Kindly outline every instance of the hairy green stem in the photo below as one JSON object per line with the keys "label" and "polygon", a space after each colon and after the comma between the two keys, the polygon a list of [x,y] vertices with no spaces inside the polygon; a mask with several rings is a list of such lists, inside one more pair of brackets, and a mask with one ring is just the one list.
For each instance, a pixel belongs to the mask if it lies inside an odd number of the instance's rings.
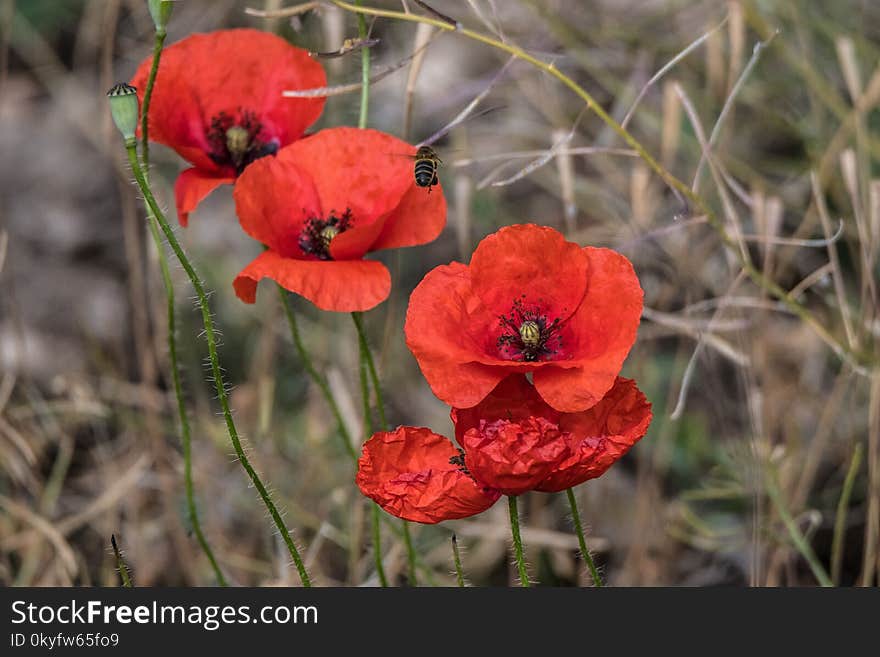
{"label": "hairy green stem", "polygon": [[111,534],[111,543],[116,563],[117,569],[121,578],[123,587],[132,588],[133,585],[128,568],[119,550],[115,537],[115,535]]}
{"label": "hairy green stem", "polygon": [[602,587],[603,583],[590,553],[587,547],[576,499],[573,489],[569,488],[566,492],[574,524],[580,547],[581,554],[588,567],[594,583],[595,587]]}
{"label": "hairy green stem", "polygon": [[[363,368],[365,364],[375,393],[377,411],[380,424],[380,430],[387,431],[388,427],[385,410],[384,400],[376,367],[369,345],[363,323],[362,313],[353,311],[352,316],[358,335],[362,369],[361,374],[362,382],[366,382]],[[417,586],[417,558],[412,540],[408,522],[404,520],[402,524],[402,534],[407,553],[408,563],[408,578],[411,586]],[[366,408],[365,413],[369,412],[369,397],[365,388],[364,390]]]}
{"label": "hairy green stem", "polygon": [[141,116],[141,155],[143,163],[143,167],[145,171],[149,171],[149,153],[148,112],[150,105],[156,77],[164,44],[167,34],[164,29],[156,30],[151,67],[144,93]]}
{"label": "hairy green stem", "polygon": [[224,586],[228,585],[211,548],[202,530],[195,499],[192,465],[192,444],[191,431],[183,393],[176,337],[176,306],[173,285],[159,230],[158,223],[153,213],[148,211],[148,225],[159,256],[160,269],[166,296],[167,308],[167,324],[169,357],[172,379],[176,400],[181,432],[181,439],[184,462],[184,481],[188,518],[198,542],[209,561],[219,585]]}
{"label": "hairy green stem", "polygon": [[[365,439],[369,439],[373,432],[373,424],[370,403],[370,393],[367,372],[365,346],[360,343],[359,374],[362,396]],[[381,544],[380,509],[376,503],[372,503],[372,532],[374,561],[377,574],[381,586],[387,587],[388,583],[382,559]]]}
{"label": "hairy green stem", "polygon": [[510,523],[515,556],[520,578],[521,587],[530,587],[530,582],[523,552],[523,545],[520,533],[519,519],[516,496],[509,495],[508,500]]}
{"label": "hairy green stem", "polygon": [[[368,118],[370,87],[370,59],[371,55],[369,47],[361,47],[362,70],[361,100],[358,127],[362,129],[367,127]],[[362,40],[366,39],[367,35],[366,17],[362,14],[357,14],[359,38]],[[356,0],[358,6],[362,5],[362,0]]]}
{"label": "hairy green stem", "polygon": [[462,567],[460,553],[456,535],[453,533],[451,540],[453,553],[453,557],[458,587],[464,587],[466,586]]}
{"label": "hairy green stem", "polygon": [[585,89],[555,67],[554,63],[545,63],[517,46],[445,21],[417,14],[361,6],[338,0],[331,0],[333,4],[347,11],[363,15],[369,15],[405,21],[429,24],[439,29],[450,31],[513,55],[554,77],[576,94],[607,126],[630,146],[648,166],[672,188],[684,196],[698,213],[705,215],[708,222],[718,234],[723,243],[730,248],[739,260],[742,267],[753,282],[777,299],[811,328],[837,355],[850,363],[858,371],[864,374],[865,368],[875,364],[875,359],[865,352],[856,350],[836,339],[805,306],[754,266],[742,252],[735,237],[728,233],[721,219],[690,187],[662,166],[633,135],[612,118]]}
{"label": "hairy green stem", "polygon": [[207,342],[214,384],[230,438],[239,461],[253,483],[284,541],[301,579],[303,586],[311,586],[311,581],[298,550],[287,528],[268,491],[251,464],[242,446],[229,404],[228,395],[219,361],[216,336],[207,296],[200,278],[196,273],[159,206],[145,178],[138,159],[136,141],[130,140],[126,145],[129,162],[136,181],[140,190],[158,222],[167,241],[190,280],[197,295]]}
{"label": "hairy green stem", "polygon": [[[199,544],[208,559],[219,585],[224,586],[229,585],[202,530],[195,499],[192,471],[192,444],[191,431],[185,404],[176,339],[176,304],[173,284],[164,247],[160,235],[158,222],[149,204],[145,203],[149,229],[156,249],[166,299],[167,315],[167,338],[172,379],[176,400],[181,433],[181,439],[184,462],[184,482],[188,519]],[[153,59],[145,90],[141,113],[142,132],[141,155],[145,182],[149,183],[148,117],[153,90],[166,36],[165,30],[156,30]]]}
{"label": "hairy green stem", "polygon": [[316,369],[302,341],[295,314],[289,302],[287,293],[279,284],[277,288],[281,304],[287,319],[294,345],[301,362],[312,380],[317,385],[326,401],[337,424],[338,430],[343,441],[346,452],[353,460],[357,460],[357,454],[352,437],[343,419],[340,408],[326,380]]}

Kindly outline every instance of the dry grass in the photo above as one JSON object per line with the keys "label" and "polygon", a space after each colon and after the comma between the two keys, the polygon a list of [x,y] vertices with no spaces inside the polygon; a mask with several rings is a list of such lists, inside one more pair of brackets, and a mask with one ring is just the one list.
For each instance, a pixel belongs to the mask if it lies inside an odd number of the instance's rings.
{"label": "dry grass", "polygon": [[[577,490],[592,546],[611,585],[815,585],[803,546],[838,584],[875,585],[880,564],[880,370],[877,276],[880,251],[880,65],[880,8],[868,1],[551,2],[482,0],[460,3],[438,1],[431,6],[475,29],[500,35],[576,79],[677,177],[692,182],[736,239],[735,249],[722,244],[715,230],[689,208],[565,88],[521,61],[513,64],[482,104],[505,109],[464,124],[439,143],[450,225],[436,243],[387,257],[396,279],[392,299],[367,315],[393,423],[416,423],[450,433],[447,409],[432,396],[401,339],[407,294],[430,267],[467,256],[480,238],[505,224],[532,221],[555,226],[577,242],[615,247],[633,260],[647,295],[643,325],[623,374],[635,377],[654,404],[655,421],[644,441],[615,469]],[[115,80],[127,78],[150,50],[152,25],[144,3],[132,0],[0,1],[0,152],[0,333],[0,583],[22,585],[119,584],[110,536],[115,533],[136,585],[212,584],[212,572],[186,524],[180,446],[169,384],[162,288],[141,210],[102,96]],[[318,585],[376,583],[368,542],[369,516],[323,400],[299,368],[275,296],[266,289],[255,307],[245,307],[232,295],[230,279],[258,249],[238,229],[227,189],[214,194],[179,234],[210,286],[237,417],[252,459],[276,495]],[[232,583],[290,586],[298,581],[262,507],[234,458],[201,361],[205,351],[182,272],[175,271],[181,308],[180,340],[193,425],[196,490],[206,535]],[[434,38],[424,52],[373,87],[370,124],[418,142],[448,122],[490,82],[508,56],[446,32]],[[482,517],[416,530],[416,543],[435,584],[455,584],[450,535],[457,532],[466,576],[474,585],[512,582],[506,511],[500,504]],[[189,33],[245,24],[275,30],[310,50],[332,51],[356,31],[353,17],[333,8],[269,20],[244,14],[244,7],[278,10],[280,2],[186,0],[176,7],[169,42]],[[564,497],[534,494],[521,505],[532,575],[545,584],[586,584]],[[308,346],[333,387],[357,436],[359,432],[356,339],[349,321],[297,304]],[[833,339],[870,363],[856,368],[741,271],[738,253],[796,297]],[[394,66],[430,39],[428,29],[379,19],[373,27],[375,71]],[[356,123],[358,93],[329,98],[320,126]],[[170,151],[155,148],[153,180],[165,201],[181,164]],[[359,80],[359,57],[352,55],[326,61],[331,86]],[[406,567],[402,542],[388,534],[384,551],[390,576],[400,582]],[[865,448],[842,505],[841,494],[858,444]]]}

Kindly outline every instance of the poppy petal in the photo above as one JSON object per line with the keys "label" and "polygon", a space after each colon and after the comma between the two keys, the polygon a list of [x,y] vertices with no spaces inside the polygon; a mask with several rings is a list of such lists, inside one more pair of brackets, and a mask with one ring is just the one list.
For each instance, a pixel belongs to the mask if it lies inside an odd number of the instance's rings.
{"label": "poppy petal", "polygon": [[[254,112],[266,132],[282,146],[299,138],[320,115],[325,102],[324,98],[291,99],[282,97],[283,90],[321,87],[326,85],[326,76],[321,65],[310,57],[307,52],[270,33],[252,29],[232,29],[192,35],[164,49],[152,96],[149,118],[150,139],[171,147],[199,168],[218,170],[208,156],[210,151],[207,134],[212,119],[222,113],[235,114],[242,110]],[[148,59],[141,64],[132,81],[142,102],[152,59]]]}
{"label": "poppy petal", "polygon": [[478,403],[510,372],[474,362],[474,353],[484,348],[471,337],[469,312],[480,302],[470,292],[470,280],[467,266],[454,262],[448,265],[437,267],[428,273],[411,294],[405,322],[406,343],[416,358],[423,375],[437,397],[455,407],[466,408]]}
{"label": "poppy petal", "polygon": [[262,158],[249,165],[235,183],[234,197],[240,224],[247,234],[286,257],[304,257],[299,244],[299,238],[305,223],[310,218],[323,216],[315,185],[309,175],[287,158],[279,157]]}
{"label": "poppy petal", "polygon": [[224,184],[231,184],[235,182],[234,178],[212,175],[201,169],[193,167],[185,170],[179,175],[175,183],[175,199],[179,223],[186,228],[188,224],[188,216],[213,190]]}
{"label": "poppy petal", "polygon": [[415,152],[411,145],[379,131],[346,127],[339,127],[322,130],[293,144],[277,156],[291,160],[310,174],[315,183],[324,213],[351,211],[355,227],[366,225],[380,219],[397,207],[405,193],[414,183],[411,159],[405,156]]}
{"label": "poppy petal", "polygon": [[540,396],[558,411],[575,412],[587,409],[600,401],[612,386],[635,340],[642,310],[643,292],[631,263],[627,258],[609,249],[586,247],[584,251],[589,259],[589,280],[583,301],[565,327],[566,351],[576,355],[566,368],[546,367],[535,370],[533,382]]}
{"label": "poppy petal", "polygon": [[482,421],[479,427],[471,428],[464,433],[461,444],[465,452],[465,465],[476,480],[507,495],[517,495],[536,488],[569,453],[569,444],[557,424],[540,417],[527,417],[518,421],[505,420]]}
{"label": "poppy petal", "polygon": [[257,283],[264,278],[271,278],[284,288],[308,299],[322,310],[342,312],[365,311],[374,307],[386,299],[390,291],[390,274],[382,263],[370,260],[342,261],[302,260],[286,258],[273,251],[265,251],[249,264],[236,278],[233,283],[237,296],[246,303],[255,303]]}
{"label": "poppy petal", "polygon": [[504,315],[510,312],[514,302],[521,299],[526,305],[536,305],[551,318],[564,321],[579,307],[586,291],[589,265],[588,259],[579,245],[566,241],[562,234],[552,228],[528,224],[505,227],[482,240],[474,252],[470,264],[473,291],[495,315]]}
{"label": "poppy petal", "polygon": [[618,377],[613,387],[602,400],[587,411],[562,415],[560,426],[568,438],[571,452],[569,457],[562,461],[536,489],[541,491],[554,492],[564,490],[601,475],[645,435],[652,419],[651,405],[633,380]]}
{"label": "poppy petal", "polygon": [[446,226],[447,204],[440,185],[435,185],[431,193],[420,187],[413,185],[404,195],[399,204],[385,221],[382,233],[369,250],[375,250],[405,247],[429,243],[438,237]]}
{"label": "poppy petal", "polygon": [[470,408],[452,408],[450,415],[455,428],[455,438],[461,445],[464,434],[470,429],[479,427],[481,421],[493,421],[503,419],[517,421],[531,416],[543,418],[551,422],[558,423],[560,414],[544,402],[533,386],[523,374],[513,374],[501,381],[489,395],[478,404]]}
{"label": "poppy petal", "polygon": [[365,444],[358,463],[357,484],[364,495],[372,499],[389,513],[403,519],[428,524],[472,516],[489,508],[500,496],[498,492],[486,489],[450,460],[460,455],[448,439],[426,428],[400,427],[396,431],[375,433]]}

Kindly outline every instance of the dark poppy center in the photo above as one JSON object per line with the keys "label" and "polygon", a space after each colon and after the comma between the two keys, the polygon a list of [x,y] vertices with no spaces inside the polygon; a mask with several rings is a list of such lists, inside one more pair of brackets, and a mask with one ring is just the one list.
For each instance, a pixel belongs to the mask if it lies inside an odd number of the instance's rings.
{"label": "dark poppy center", "polygon": [[509,313],[500,317],[501,334],[497,340],[497,346],[504,359],[529,362],[551,360],[561,349],[560,321],[557,317],[551,321],[537,306],[528,306],[523,302],[523,298],[515,300]]}
{"label": "dark poppy center", "polygon": [[332,211],[327,218],[312,217],[307,220],[299,237],[299,245],[304,254],[315,256],[319,260],[331,260],[330,245],[337,235],[347,230],[351,227],[353,219],[350,208],[340,215]]}
{"label": "dark poppy center", "polygon": [[212,118],[207,137],[211,149],[209,155],[216,164],[233,168],[238,175],[252,162],[262,157],[275,154],[280,146],[278,140],[269,137],[265,134],[261,123],[253,112],[240,109],[235,116],[222,111]]}

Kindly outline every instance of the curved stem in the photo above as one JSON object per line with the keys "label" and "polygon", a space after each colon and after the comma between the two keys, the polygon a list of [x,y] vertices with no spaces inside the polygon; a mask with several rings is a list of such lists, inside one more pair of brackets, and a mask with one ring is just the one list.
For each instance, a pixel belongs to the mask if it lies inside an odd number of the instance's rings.
{"label": "curved stem", "polygon": [[357,460],[357,453],[354,446],[352,437],[344,421],[338,404],[327,382],[314,366],[301,338],[295,314],[289,303],[287,292],[281,286],[277,286],[279,298],[289,325],[293,342],[299,358],[310,377],[320,390],[328,405],[337,424],[339,433],[343,440],[346,452],[353,460]]}
{"label": "curved stem", "polygon": [[587,547],[575,495],[573,489],[570,488],[566,491],[579,543],[582,556],[590,571],[595,587],[602,587],[603,583],[590,553]]}
{"label": "curved stem", "polygon": [[156,77],[158,70],[160,59],[167,33],[163,29],[156,31],[151,69],[148,78],[144,93],[141,114],[141,154],[143,162],[143,167],[145,171],[149,171],[149,149],[148,116],[149,109]]}
{"label": "curved stem", "polygon": [[[362,129],[367,127],[368,120],[369,99],[370,85],[370,57],[371,55],[369,47],[361,47],[362,67],[361,101],[358,127]],[[365,16],[362,14],[357,14],[359,38],[363,40],[367,38],[367,29]],[[358,6],[362,5],[362,0],[356,0]]]}
{"label": "curved stem", "polygon": [[[157,220],[149,204],[145,203],[148,220],[148,225],[157,253],[166,300],[167,311],[167,338],[172,379],[176,400],[181,433],[181,439],[184,462],[184,482],[188,519],[199,544],[208,559],[219,585],[228,586],[227,582],[212,550],[202,530],[195,499],[192,471],[192,444],[191,431],[185,404],[176,340],[176,304],[173,284],[164,247],[162,243]],[[155,37],[153,60],[148,78],[141,110],[142,134],[142,153],[144,180],[149,183],[148,116],[152,94],[166,35],[165,30],[157,30]]]}
{"label": "curved stem", "polygon": [[557,69],[553,63],[547,64],[514,45],[445,21],[416,14],[360,6],[338,0],[331,0],[334,5],[350,12],[432,25],[439,29],[453,32],[503,51],[527,62],[554,77],[576,94],[607,126],[627,143],[651,169],[672,188],[687,198],[697,212],[705,215],[709,224],[715,229],[723,243],[731,248],[744,270],[753,282],[780,301],[803,321],[839,356],[863,373],[866,367],[876,364],[874,359],[864,352],[855,350],[836,339],[809,310],[752,264],[739,247],[735,238],[728,233],[719,217],[687,184],[677,178],[660,164],[635,137],[610,116],[583,87]]}
{"label": "curved stem", "polygon": [[515,555],[520,578],[521,587],[529,587],[530,583],[523,553],[523,546],[520,534],[519,521],[517,505],[517,497],[510,495],[508,499],[510,522]]}
{"label": "curved stem", "polygon": [[192,444],[191,431],[183,393],[176,339],[176,306],[173,285],[156,218],[150,210],[148,216],[148,224],[159,258],[160,269],[167,302],[167,323],[169,358],[181,432],[181,439],[184,461],[184,483],[188,517],[198,542],[209,561],[219,585],[224,587],[228,584],[202,530],[195,499],[192,471]]}
{"label": "curved stem", "polygon": [[457,583],[459,587],[464,587],[466,586],[462,567],[460,553],[456,535],[453,533],[451,539],[454,563],[456,573]]}
{"label": "curved stem", "polygon": [[381,587],[388,587],[388,582],[383,563],[381,551],[381,530],[380,521],[381,523],[380,509],[375,502],[371,502],[372,530],[373,551],[375,568]]}
{"label": "curved stem", "polygon": [[407,552],[408,574],[409,585],[413,587],[417,586],[416,554],[410,531],[410,523],[403,519],[402,524],[403,535],[405,546]]}
{"label": "curved stem", "polygon": [[282,518],[262,481],[252,466],[243,449],[232,415],[217,351],[217,341],[209,304],[203,285],[162,212],[145,178],[137,156],[136,141],[130,140],[125,144],[130,165],[139,188],[160,226],[165,237],[190,280],[196,293],[202,317],[215,387],[230,438],[238,459],[254,485],[264,503],[284,541],[298,571],[303,586],[311,586],[311,582],[299,552]]}

